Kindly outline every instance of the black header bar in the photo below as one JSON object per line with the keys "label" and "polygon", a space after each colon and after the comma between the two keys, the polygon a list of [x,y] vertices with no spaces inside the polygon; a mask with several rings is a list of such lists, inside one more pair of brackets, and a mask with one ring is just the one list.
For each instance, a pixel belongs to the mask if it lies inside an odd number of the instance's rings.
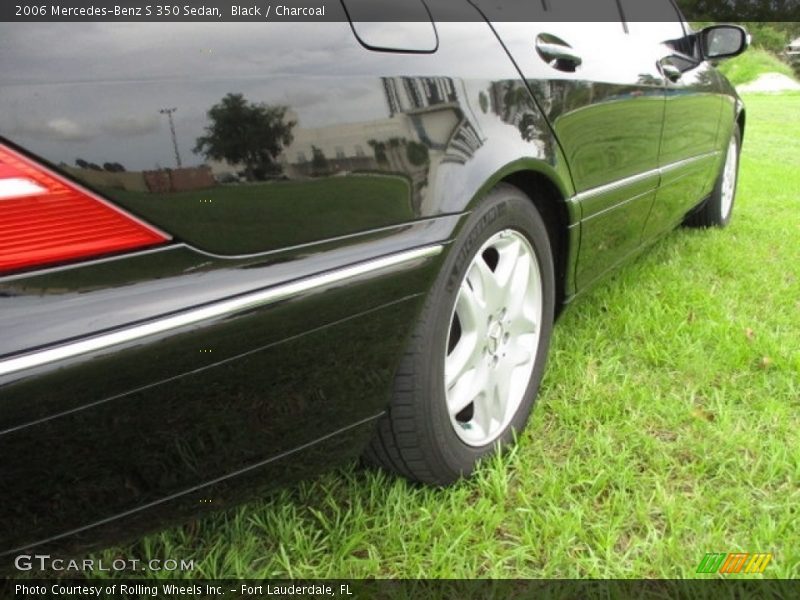
{"label": "black header bar", "polygon": [[[591,22],[616,20],[616,11],[603,9],[616,4],[615,0],[289,0],[283,3],[266,0],[160,0],[113,0],[106,2],[99,0],[1,0],[0,5],[0,22],[96,22],[101,21],[138,22],[244,22],[343,21],[347,19],[346,5],[349,10],[356,6],[360,21],[395,22],[414,20],[428,11],[408,10],[408,3],[424,3],[435,21],[478,21],[486,17],[494,21],[587,21]],[[800,0],[673,0],[688,21],[800,21]],[[672,20],[669,0],[636,0],[637,20],[657,21]]]}

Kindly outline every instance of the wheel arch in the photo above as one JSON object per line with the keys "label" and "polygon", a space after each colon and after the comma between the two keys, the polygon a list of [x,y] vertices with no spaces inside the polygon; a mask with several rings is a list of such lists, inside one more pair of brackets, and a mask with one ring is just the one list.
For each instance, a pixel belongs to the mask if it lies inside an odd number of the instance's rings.
{"label": "wheel arch", "polygon": [[505,183],[514,186],[525,194],[538,210],[546,225],[554,259],[557,296],[556,301],[557,315],[562,306],[575,294],[574,269],[580,238],[580,205],[569,200],[575,195],[567,162],[556,145],[555,155],[537,157],[521,155],[517,148],[509,149],[505,162],[496,156],[484,156],[472,166],[470,181],[463,189],[448,188],[444,193],[454,205],[458,197],[470,199],[459,209],[468,213],[498,185]]}
{"label": "wheel arch", "polygon": [[568,201],[572,194],[571,182],[568,177],[562,177],[557,169],[548,164],[523,159],[509,164],[490,177],[473,197],[470,208],[499,184],[509,184],[522,191],[532,202],[545,222],[554,260],[556,287],[556,310],[557,314],[575,292],[573,272],[579,243],[579,225],[580,217],[577,205]]}
{"label": "wheel arch", "polygon": [[545,223],[554,260],[556,287],[556,309],[557,315],[565,304],[567,298],[574,293],[571,288],[570,266],[573,262],[571,252],[576,251],[577,239],[572,239],[578,228],[571,228],[570,207],[563,192],[555,182],[542,172],[533,170],[518,170],[505,175],[499,182],[509,184],[521,190],[533,203]]}

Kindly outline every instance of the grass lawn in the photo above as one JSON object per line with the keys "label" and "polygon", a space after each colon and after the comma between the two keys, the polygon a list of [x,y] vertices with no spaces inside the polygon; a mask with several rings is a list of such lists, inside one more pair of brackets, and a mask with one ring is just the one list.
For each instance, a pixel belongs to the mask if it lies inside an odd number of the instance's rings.
{"label": "grass lawn", "polygon": [[198,563],[196,577],[692,577],[705,552],[773,552],[765,577],[800,577],[800,95],[746,97],[749,112],[736,212],[731,226],[725,231],[677,230],[566,311],[556,328],[549,366],[532,421],[514,451],[483,463],[474,479],[444,490],[422,488],[354,465],[226,513],[219,513],[99,555],[108,561],[121,554],[137,558],[194,557]]}
{"label": "grass lawn", "polygon": [[766,50],[756,47],[737,57],[722,62],[719,67],[721,72],[736,86],[754,81],[761,75],[765,73],[779,73],[795,79],[795,74],[791,66]]}

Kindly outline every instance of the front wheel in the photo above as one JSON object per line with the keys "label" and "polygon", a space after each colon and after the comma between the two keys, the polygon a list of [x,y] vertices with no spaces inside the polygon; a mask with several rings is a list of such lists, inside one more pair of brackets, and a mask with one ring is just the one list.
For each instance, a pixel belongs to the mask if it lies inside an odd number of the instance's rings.
{"label": "front wheel", "polygon": [[703,205],[695,212],[687,217],[685,224],[691,227],[724,227],[728,225],[731,219],[737,190],[741,136],[738,124],[734,128],[727,148],[725,160],[721,171],[711,195]]}
{"label": "front wheel", "polygon": [[470,473],[479,459],[513,440],[514,433],[525,427],[543,374],[552,329],[555,295],[553,259],[546,228],[531,200],[516,188],[503,184],[491,192],[471,214],[449,254],[426,303],[396,375],[393,398],[386,415],[379,422],[375,436],[366,453],[367,460],[416,481],[444,485]]}

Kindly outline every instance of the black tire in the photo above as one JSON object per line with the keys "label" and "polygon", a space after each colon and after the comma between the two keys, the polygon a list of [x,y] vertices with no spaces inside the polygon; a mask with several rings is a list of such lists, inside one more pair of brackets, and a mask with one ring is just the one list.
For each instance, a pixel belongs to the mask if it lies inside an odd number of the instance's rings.
{"label": "black tire", "polygon": [[[379,421],[375,435],[364,455],[365,462],[385,468],[411,480],[436,485],[447,485],[472,472],[478,460],[512,441],[515,433],[523,429],[531,412],[544,370],[552,332],[555,296],[553,257],[545,224],[530,199],[516,188],[502,183],[485,197],[471,214],[449,253],[427,299],[396,374],[392,399],[388,411]],[[521,233],[530,244],[538,261],[542,295],[542,323],[531,376],[522,400],[509,424],[494,441],[482,447],[466,445],[456,434],[446,407],[444,377],[445,348],[453,310],[460,285],[475,255],[493,235],[509,229]]]}
{"label": "black tire", "polygon": [[[700,207],[685,219],[684,225],[689,227],[702,228],[716,227],[723,228],[729,224],[734,209],[738,180],[739,160],[741,148],[741,135],[739,126],[735,123],[730,142],[736,144],[734,153],[729,152],[730,145],[726,146],[726,158],[723,162],[720,172],[711,195]],[[735,167],[733,185],[733,195],[728,205],[724,200],[724,188],[726,168],[729,160],[735,160]]]}

